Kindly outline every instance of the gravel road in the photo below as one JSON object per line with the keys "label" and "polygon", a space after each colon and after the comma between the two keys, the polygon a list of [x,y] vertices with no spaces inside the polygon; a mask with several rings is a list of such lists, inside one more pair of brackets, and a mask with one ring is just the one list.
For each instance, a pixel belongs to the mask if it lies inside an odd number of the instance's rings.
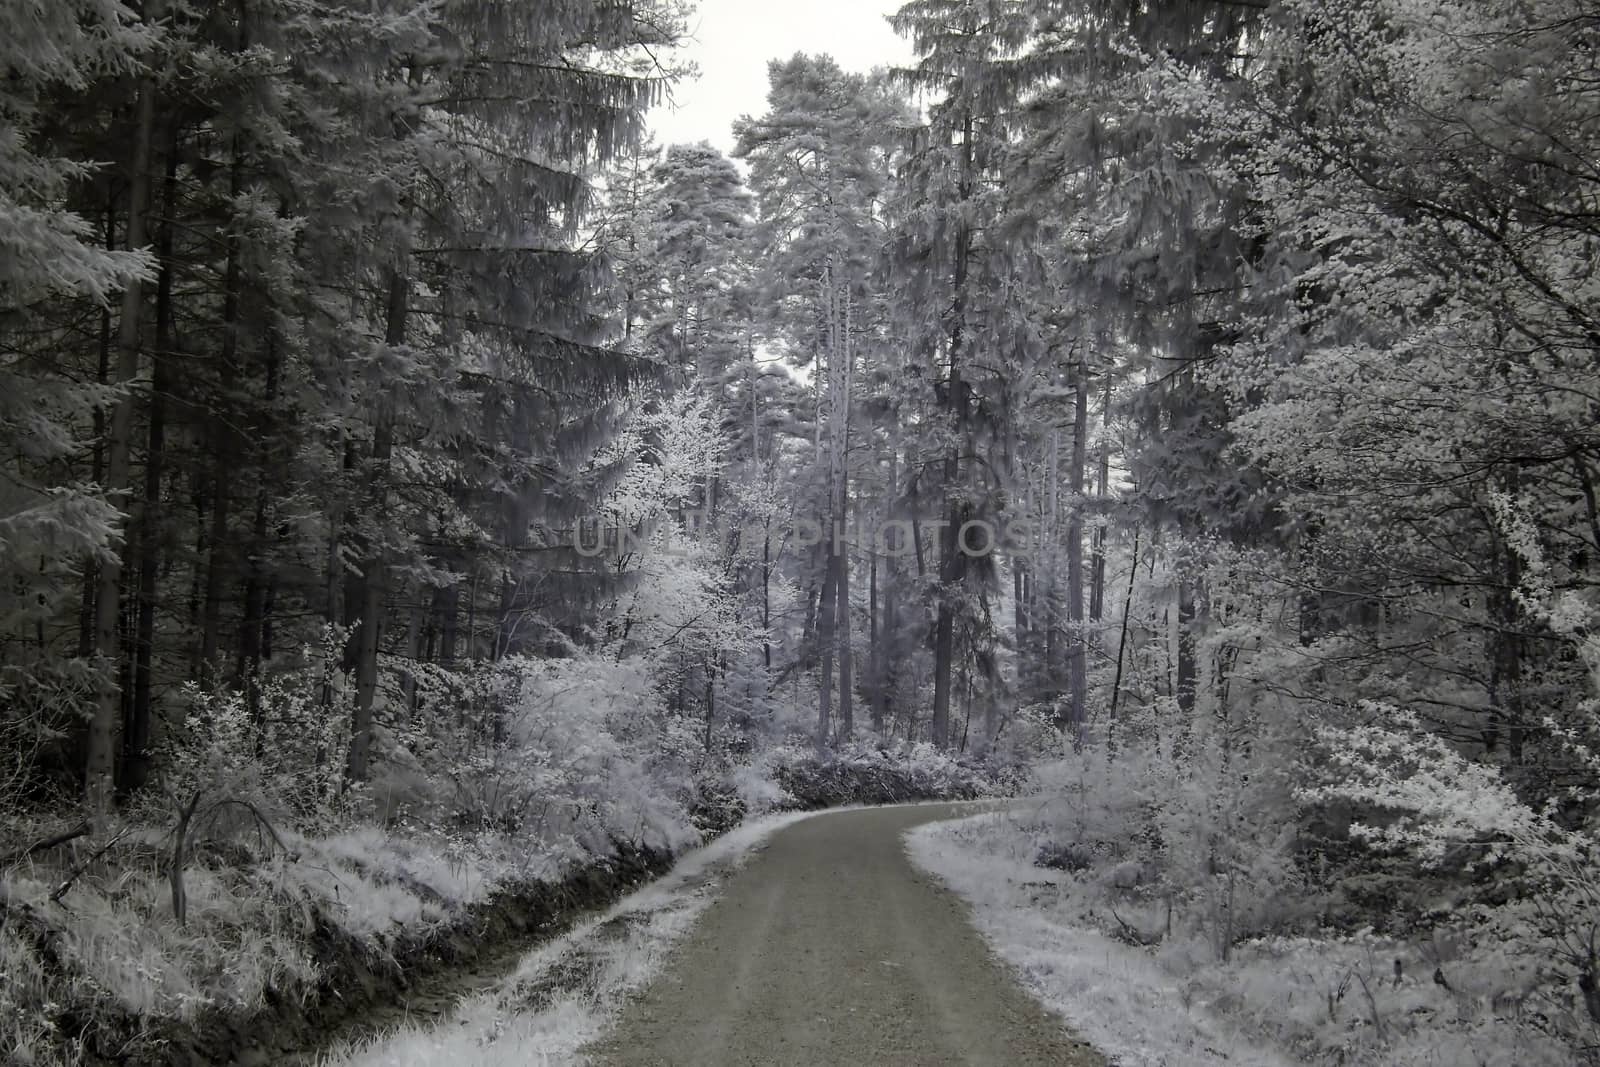
{"label": "gravel road", "polygon": [[723,1067],[727,1065],[917,1065],[1101,1067],[1104,1061],[1034,1002],[998,964],[967,920],[965,906],[908,862],[900,834],[924,822],[972,813],[971,806],[941,805],[869,809],[820,815],[780,831],[738,871],[666,963],[661,975],[625,1012],[611,1036],[590,1050],[593,1063],[621,1067]]}

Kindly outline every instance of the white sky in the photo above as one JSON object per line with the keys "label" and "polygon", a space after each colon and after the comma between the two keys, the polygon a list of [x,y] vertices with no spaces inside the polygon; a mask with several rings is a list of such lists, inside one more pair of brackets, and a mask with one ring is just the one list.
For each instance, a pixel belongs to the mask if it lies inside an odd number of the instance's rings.
{"label": "white sky", "polygon": [[699,65],[701,73],[697,80],[683,82],[672,89],[672,101],[651,110],[649,124],[661,146],[707,140],[727,153],[733,148],[731,124],[742,115],[761,115],[766,109],[767,63],[774,58],[785,59],[797,52],[830,54],[843,69],[865,72],[875,66],[907,65],[911,58],[909,43],[895,35],[884,18],[898,8],[902,0],[699,0],[698,12],[688,20],[692,39],[681,54]]}

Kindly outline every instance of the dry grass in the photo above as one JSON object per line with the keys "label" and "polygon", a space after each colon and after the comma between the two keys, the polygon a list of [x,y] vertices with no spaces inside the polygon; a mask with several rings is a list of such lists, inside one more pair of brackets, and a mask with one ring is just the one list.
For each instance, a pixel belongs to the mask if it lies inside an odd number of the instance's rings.
{"label": "dry grass", "polygon": [[124,1034],[131,1019],[152,1027],[163,1021],[192,1021],[207,1009],[247,1012],[261,1006],[267,991],[305,989],[317,978],[307,942],[312,920],[307,899],[289,889],[285,879],[269,865],[244,870],[198,863],[186,870],[187,920],[181,927],[172,915],[169,877],[162,852],[149,846],[153,834],[141,833],[88,866],[55,901],[55,890],[96,846],[90,845],[17,864],[0,873],[0,898],[8,917],[0,950],[0,1060],[24,1063],[75,1062],[74,1047],[90,1035]]}
{"label": "dry grass", "polygon": [[[923,828],[911,836],[912,855],[972,902],[977,924],[1000,955],[1016,966],[1033,992],[1092,1041],[1131,1067],[1168,1063],[1235,1065],[1296,1062],[1324,1067],[1389,1063],[1395,1067],[1564,1067],[1584,1061],[1577,1051],[1592,1032],[1570,1001],[1517,946],[1482,940],[1435,938],[1412,941],[1369,935],[1266,936],[1241,943],[1222,963],[1209,936],[1179,919],[1170,937],[1163,937],[1164,908],[1119,885],[1112,868],[1092,865],[1068,872],[1036,868],[1037,841],[1028,815],[1006,813]],[[1130,946],[1118,919],[1158,941],[1151,947]],[[1435,969],[1446,975],[1446,986],[1434,982]]]}
{"label": "dry grass", "polygon": [[[193,1022],[207,1011],[244,1016],[261,1008],[270,990],[276,996],[305,996],[318,980],[314,946],[317,921],[327,922],[377,954],[386,954],[399,938],[421,937],[510,882],[553,876],[588,858],[572,850],[530,855],[525,843],[485,840],[463,844],[439,838],[401,838],[373,828],[355,829],[321,841],[284,833],[293,857],[253,840],[200,841],[185,869],[186,920],[181,926],[173,915],[169,874],[171,842],[159,826],[124,826],[130,831],[102,857],[92,859],[107,837],[82,840],[0,869],[0,902],[6,921],[0,928],[0,1062],[24,1064],[80,1063],[84,1042],[125,1041],[168,1024]],[[49,834],[50,826],[13,824],[0,839],[0,852]],[[78,866],[85,866],[58,901],[50,898]]]}

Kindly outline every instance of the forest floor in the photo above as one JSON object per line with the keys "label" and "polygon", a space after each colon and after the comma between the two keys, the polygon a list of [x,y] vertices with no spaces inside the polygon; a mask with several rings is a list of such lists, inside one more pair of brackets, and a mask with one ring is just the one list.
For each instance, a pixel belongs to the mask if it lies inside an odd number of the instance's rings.
{"label": "forest floor", "polygon": [[[1103,1052],[1116,1067],[1340,1067],[1354,1063],[1398,1067],[1565,1067],[1575,1061],[1570,1048],[1533,1026],[1545,1005],[1506,994],[1524,981],[1526,964],[1503,952],[1467,950],[1435,940],[1405,941],[1364,931],[1347,936],[1318,930],[1242,941],[1224,962],[1204,939],[1175,929],[1170,937],[1141,934],[1142,945],[1128,942],[1129,926],[1159,932],[1159,907],[1140,905],[1138,891],[1120,887],[1116,867],[1091,865],[1071,873],[1038,866],[1038,800],[1020,800],[1001,811],[911,829],[905,844],[912,861],[965,899],[978,932],[1036,999]],[[1451,973],[1448,987],[1429,977],[1437,965]]]}
{"label": "forest floor", "polygon": [[910,861],[966,900],[976,929],[1040,1002],[1097,1044],[1117,1067],[1288,1067],[1298,1059],[1249,1041],[1222,1013],[1209,1010],[1141,949],[1121,943],[1095,929],[1068,921],[1053,905],[1067,887],[1057,872],[1035,866],[1026,854],[1018,855],[1007,814],[986,815],[914,829],[905,842]]}

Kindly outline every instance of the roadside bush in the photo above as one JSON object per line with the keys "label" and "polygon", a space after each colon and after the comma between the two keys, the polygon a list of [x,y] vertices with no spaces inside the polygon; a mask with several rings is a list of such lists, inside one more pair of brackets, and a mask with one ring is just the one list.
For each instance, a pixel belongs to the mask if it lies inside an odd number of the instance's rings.
{"label": "roadside bush", "polygon": [[1227,752],[1215,736],[1146,738],[1115,753],[1095,748],[1037,769],[1042,788],[1037,813],[1027,820],[1037,864],[1075,873],[1088,897],[1113,902],[1125,916],[1145,912],[1152,919],[1141,934],[1114,924],[1107,931],[1142,942],[1174,934],[1204,943],[1216,959],[1227,961],[1241,940],[1301,929],[1315,917],[1319,899],[1294,861],[1295,821],[1288,785],[1272,771],[1271,739],[1259,739],[1250,758]]}
{"label": "roadside bush", "polygon": [[136,821],[173,825],[183,809],[192,805],[199,824],[190,828],[197,837],[209,834],[226,836],[231,829],[261,829],[263,822],[314,832],[334,832],[359,814],[360,796],[345,789],[344,774],[354,687],[338,666],[343,630],[326,626],[319,645],[303,648],[297,668],[250,679],[247,689],[221,688],[207,691],[190,682],[179,693],[176,720],[155,744],[156,776],[128,812]]}
{"label": "roadside bush", "polygon": [[930,800],[966,800],[1015,794],[1021,783],[1021,772],[1005,766],[962,760],[925,743],[892,747],[857,741],[819,756],[814,749],[789,746],[773,754],[776,781],[801,809],[857,804],[882,804]]}

